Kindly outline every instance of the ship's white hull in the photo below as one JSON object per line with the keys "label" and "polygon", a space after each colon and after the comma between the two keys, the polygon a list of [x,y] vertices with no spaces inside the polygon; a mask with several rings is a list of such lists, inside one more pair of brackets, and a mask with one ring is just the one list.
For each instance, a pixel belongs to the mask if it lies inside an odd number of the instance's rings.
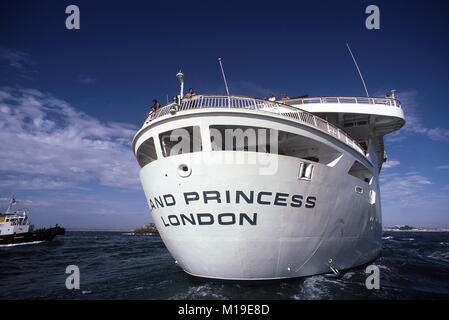
{"label": "ship's white hull", "polygon": [[[348,174],[349,169],[355,160],[366,161],[364,156],[341,144],[336,144],[335,139],[316,133],[309,129],[296,127],[296,132],[331,145],[342,153],[341,158],[331,166],[316,163],[311,181],[298,180],[298,166],[302,159],[274,154],[263,154],[255,163],[230,163],[222,160],[240,154],[247,156],[252,152],[234,151],[206,151],[177,155],[157,160],[145,166],[140,173],[141,181],[155,223],[166,246],[179,265],[188,273],[196,276],[212,278],[252,280],[290,278],[330,272],[330,267],[342,270],[366,263],[378,256],[381,246],[381,212],[377,170],[373,169],[373,177],[370,184]],[[276,164],[275,174],[260,174],[268,159]],[[188,165],[188,178],[180,169],[181,165]],[[377,162],[372,166],[377,169]],[[237,192],[240,196],[237,202]]]}

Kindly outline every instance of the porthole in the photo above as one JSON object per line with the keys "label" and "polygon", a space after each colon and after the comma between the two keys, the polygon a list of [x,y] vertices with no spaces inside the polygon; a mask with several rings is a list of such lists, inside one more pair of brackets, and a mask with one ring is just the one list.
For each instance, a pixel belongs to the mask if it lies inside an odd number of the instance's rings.
{"label": "porthole", "polygon": [[186,164],[180,164],[178,167],[178,172],[179,176],[183,177],[187,177],[191,175],[192,170],[190,166]]}

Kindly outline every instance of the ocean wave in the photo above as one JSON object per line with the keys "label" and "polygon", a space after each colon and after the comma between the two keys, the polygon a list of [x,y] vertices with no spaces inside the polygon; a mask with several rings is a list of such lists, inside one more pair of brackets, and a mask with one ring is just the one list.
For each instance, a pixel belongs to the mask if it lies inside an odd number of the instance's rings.
{"label": "ocean wave", "polygon": [[387,237],[382,237],[383,240],[389,240],[393,239],[393,236],[385,236]]}
{"label": "ocean wave", "polygon": [[[365,272],[366,266],[343,271],[339,278],[327,278],[322,275],[259,284],[234,282],[211,281],[186,275],[179,267],[174,265],[172,257],[159,237],[143,237],[123,236],[119,233],[88,233],[74,232],[61,237],[59,241],[46,242],[38,246],[23,246],[15,248],[0,248],[0,260],[4,270],[1,283],[8,290],[0,290],[0,299],[90,299],[269,299],[298,299],[307,300],[330,299],[437,299],[449,297],[446,275],[449,265],[449,233],[422,233],[418,235],[407,233],[396,233],[393,240],[384,238],[382,251],[378,258],[369,263],[378,266],[381,276],[381,290],[366,290],[365,283],[367,276]],[[64,267],[77,261],[82,273],[81,279],[89,279],[82,288],[76,292],[66,290],[64,284]],[[411,287],[410,283],[417,281],[416,286]],[[405,239],[416,236],[414,241]],[[383,237],[391,236],[387,233]]]}
{"label": "ocean wave", "polygon": [[170,300],[189,300],[204,299],[225,300],[229,299],[224,296],[218,293],[217,292],[216,288],[212,288],[208,283],[204,285],[196,286],[188,288],[186,292],[182,292],[175,295],[167,299]]}
{"label": "ocean wave", "polygon": [[449,252],[437,251],[436,251],[431,254],[426,256],[429,258],[441,261],[448,262],[449,262]]}
{"label": "ocean wave", "polygon": [[391,269],[389,267],[385,265],[379,265],[381,264],[377,265],[376,265],[379,269],[383,269],[388,271],[389,270]]}
{"label": "ocean wave", "polygon": [[328,293],[323,284],[326,280],[325,276],[318,275],[320,276],[314,276],[306,278],[302,283],[300,287],[300,292],[290,297],[296,300],[315,300],[322,299],[328,296]]}

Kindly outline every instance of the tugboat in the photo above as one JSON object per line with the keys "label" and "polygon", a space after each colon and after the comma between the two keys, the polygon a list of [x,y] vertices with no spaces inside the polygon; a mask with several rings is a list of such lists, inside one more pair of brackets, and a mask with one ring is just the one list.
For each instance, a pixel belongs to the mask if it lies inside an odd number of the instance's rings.
{"label": "tugboat", "polygon": [[17,202],[13,196],[5,213],[0,213],[0,245],[7,245],[18,244],[33,243],[53,240],[56,235],[65,235],[65,229],[57,225],[54,227],[34,230],[34,226],[30,224],[28,217],[28,211],[24,209],[19,209],[15,211],[10,211],[12,206],[16,204]]}

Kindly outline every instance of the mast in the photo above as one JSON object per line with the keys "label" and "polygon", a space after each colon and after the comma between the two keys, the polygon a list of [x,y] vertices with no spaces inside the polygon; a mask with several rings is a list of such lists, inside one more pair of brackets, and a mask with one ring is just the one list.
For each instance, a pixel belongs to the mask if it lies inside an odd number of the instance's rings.
{"label": "mast", "polygon": [[179,102],[183,99],[184,85],[184,75],[180,69],[179,71],[176,75],[177,79],[178,78],[180,82],[180,93]]}
{"label": "mast", "polygon": [[9,213],[10,210],[12,205],[14,205],[16,202],[15,198],[15,194],[12,194],[11,199],[5,213]]}
{"label": "mast", "polygon": [[226,77],[224,71],[221,58],[218,58],[218,60],[221,70],[225,86],[227,94],[228,95],[229,95],[229,91]]}

